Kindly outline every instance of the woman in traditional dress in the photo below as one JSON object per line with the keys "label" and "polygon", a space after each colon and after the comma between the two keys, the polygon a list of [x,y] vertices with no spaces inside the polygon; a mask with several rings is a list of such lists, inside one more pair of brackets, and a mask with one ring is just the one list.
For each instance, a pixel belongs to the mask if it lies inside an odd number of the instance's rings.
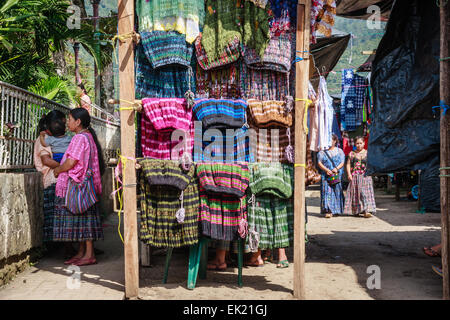
{"label": "woman in traditional dress", "polygon": [[349,155],[346,167],[348,178],[350,182],[347,191],[345,202],[344,213],[350,215],[358,215],[369,219],[376,211],[376,207],[374,195],[372,177],[366,176],[367,154],[367,150],[364,149],[365,142],[363,137],[357,137],[355,141],[356,151],[351,151]]}
{"label": "woman in traditional dress", "polygon": [[341,181],[342,179],[343,169],[345,162],[345,153],[337,146],[338,142],[338,137],[334,134],[332,136],[332,146],[327,150],[320,151],[318,154],[318,165],[320,169],[322,178],[321,181],[321,213],[325,215],[326,218],[330,218],[333,216],[339,215],[343,213],[343,206],[344,202],[342,182],[334,183],[330,180],[334,178],[335,182],[337,177]]}
{"label": "woman in traditional dress", "polygon": [[69,114],[68,127],[70,131],[76,133],[71,142],[61,161],[61,166],[54,169],[54,173],[58,180],[56,186],[54,232],[54,241],[71,242],[80,242],[78,253],[73,257],[65,262],[65,264],[73,264],[79,266],[95,264],[97,262],[95,256],[93,242],[103,238],[103,232],[98,204],[98,202],[89,208],[84,212],[78,214],[70,212],[65,206],[65,199],[69,181],[71,178],[75,183],[79,183],[85,180],[89,167],[93,175],[93,181],[95,192],[98,198],[102,192],[101,177],[105,169],[102,153],[95,131],[90,126],[91,118],[87,110],[80,108],[76,108],[71,110]]}

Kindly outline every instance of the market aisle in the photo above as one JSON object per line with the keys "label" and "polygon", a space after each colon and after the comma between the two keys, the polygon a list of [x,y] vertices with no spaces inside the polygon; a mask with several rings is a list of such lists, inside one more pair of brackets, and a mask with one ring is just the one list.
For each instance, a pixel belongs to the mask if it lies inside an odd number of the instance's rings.
{"label": "market aisle", "polygon": [[[442,279],[431,271],[431,265],[440,265],[440,258],[430,258],[424,255],[420,248],[440,242],[440,215],[436,213],[417,214],[417,203],[405,201],[395,202],[393,197],[380,190],[376,190],[378,215],[371,219],[344,217],[325,219],[319,215],[320,200],[318,191],[307,191],[307,202],[309,215],[307,228],[310,241],[307,245],[306,276],[307,285],[306,292],[309,299],[442,299]],[[275,264],[268,263],[262,268],[246,267],[243,271],[243,288],[237,287],[237,268],[228,268],[226,272],[208,271],[206,280],[198,280],[196,289],[190,290],[186,289],[188,250],[176,249],[173,254],[167,285],[162,283],[165,254],[157,254],[152,257],[152,268],[140,268],[140,299],[185,299],[189,300],[216,299],[244,300],[249,299],[292,299],[293,263],[286,269],[277,269]],[[123,262],[123,247],[117,233],[117,216],[112,214],[106,223],[105,231],[106,241],[98,243],[98,247],[106,252],[99,257],[99,264],[82,268],[81,289],[70,290],[66,287],[68,276],[58,254],[46,257],[23,273],[5,287],[0,289],[0,299],[122,299],[124,287]],[[367,275],[366,270],[369,265],[378,265],[381,270],[381,290],[370,290],[366,288]],[[292,263],[292,249],[288,250],[288,256]]]}
{"label": "market aisle", "polygon": [[97,256],[98,264],[89,266],[84,266],[80,267],[81,275],[79,289],[69,289],[70,286],[77,284],[69,278],[74,271],[68,272],[68,266],[63,265],[63,259],[62,252],[55,252],[42,258],[38,263],[17,276],[13,281],[0,289],[0,300],[52,300],[56,299],[69,300],[122,300],[124,295],[123,252],[123,246],[117,232],[118,216],[112,213],[104,223],[104,228],[105,240],[97,242],[95,247],[104,251],[104,254]]}
{"label": "market aisle", "polygon": [[[417,203],[404,200],[396,202],[393,195],[388,195],[382,190],[375,190],[377,209],[377,215],[373,218],[340,217],[325,219],[320,216],[320,203],[319,192],[313,197],[307,200],[309,216],[308,231],[310,235],[310,242],[307,246],[307,297],[313,299],[442,299],[442,279],[432,271],[431,265],[440,265],[440,258],[430,258],[423,253],[422,247],[440,243],[440,213],[416,214]],[[381,290],[369,290],[366,283],[369,276],[366,269],[372,265],[379,265],[381,276]]]}

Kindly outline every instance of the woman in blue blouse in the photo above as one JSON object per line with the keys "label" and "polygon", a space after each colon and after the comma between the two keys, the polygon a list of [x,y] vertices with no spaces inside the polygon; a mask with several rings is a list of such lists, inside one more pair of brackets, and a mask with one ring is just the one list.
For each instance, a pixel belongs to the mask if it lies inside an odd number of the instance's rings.
{"label": "woman in blue blouse", "polygon": [[342,184],[341,182],[333,185],[330,185],[327,178],[338,174],[340,182],[342,181],[342,177],[345,160],[345,155],[342,149],[337,146],[338,142],[337,136],[333,134],[332,139],[332,145],[328,150],[318,152],[318,164],[322,178],[321,181],[321,213],[325,214],[325,218],[330,218],[333,216],[342,214],[344,207],[344,200]]}

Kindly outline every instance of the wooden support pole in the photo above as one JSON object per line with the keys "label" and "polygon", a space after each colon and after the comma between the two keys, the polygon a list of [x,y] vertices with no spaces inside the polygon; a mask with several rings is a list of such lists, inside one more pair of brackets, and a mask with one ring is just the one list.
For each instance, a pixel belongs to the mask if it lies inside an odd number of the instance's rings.
{"label": "wooden support pole", "polygon": [[[304,110],[306,106],[306,101],[295,101],[295,165],[294,170],[295,174],[294,197],[294,270],[293,293],[295,298],[300,299],[305,299],[305,183],[306,141],[306,137],[303,126]],[[309,65],[310,61],[309,49],[310,35],[310,14],[311,0],[299,0],[297,8],[296,55],[305,59],[296,63],[296,81],[295,92],[296,98],[304,99],[308,98]]]}
{"label": "wooden support pole", "polygon": [[[447,176],[440,179],[441,198],[442,242],[442,250],[441,254],[442,258],[443,284],[443,300],[450,300],[450,278],[449,269],[450,259],[449,255],[450,245],[450,207],[450,179],[448,176],[450,172],[449,168],[444,170],[440,170],[440,174]],[[441,0],[440,17],[440,30],[441,34],[440,49],[440,55],[441,59],[440,68],[440,95],[441,101],[444,101],[446,105],[450,105],[450,60],[447,59],[450,57],[450,37],[448,36],[450,33],[450,4]],[[441,168],[445,168],[450,167],[450,114],[449,110],[444,117],[444,110],[441,110],[440,123],[440,160]]]}
{"label": "wooden support pole", "polygon": [[[127,160],[123,173],[124,227],[125,298],[130,298],[137,297],[139,289],[139,265],[138,252],[137,223],[136,180],[135,163],[131,160]],[[130,101],[134,101],[135,97],[134,74],[134,44],[132,38],[128,38],[123,41],[119,41],[119,68],[120,90],[120,99]],[[135,159],[135,139],[134,110],[120,110],[121,130],[121,152],[123,157]],[[118,31],[119,35],[128,34],[134,30],[134,0],[118,0]]]}

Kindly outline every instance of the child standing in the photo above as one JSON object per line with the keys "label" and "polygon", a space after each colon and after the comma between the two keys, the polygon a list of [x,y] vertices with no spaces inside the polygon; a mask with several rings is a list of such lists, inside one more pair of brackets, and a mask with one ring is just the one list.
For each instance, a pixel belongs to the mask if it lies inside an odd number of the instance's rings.
{"label": "child standing", "polygon": [[40,132],[40,139],[42,146],[46,147],[50,147],[53,155],[53,160],[60,163],[69,145],[72,138],[65,134],[66,126],[65,117],[60,117],[55,115],[54,117],[51,116],[47,118],[47,130]]}

